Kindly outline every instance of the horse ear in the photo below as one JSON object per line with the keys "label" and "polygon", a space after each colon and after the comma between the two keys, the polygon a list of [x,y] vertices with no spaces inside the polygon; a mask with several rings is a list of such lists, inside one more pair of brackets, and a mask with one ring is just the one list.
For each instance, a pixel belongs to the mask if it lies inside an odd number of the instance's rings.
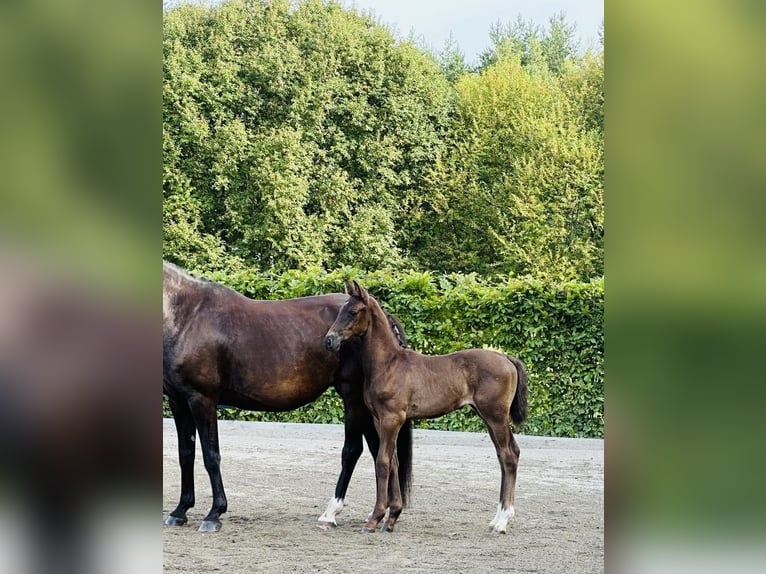
{"label": "horse ear", "polygon": [[349,295],[352,295],[353,291],[353,287],[351,283],[347,280],[344,280],[344,285],[345,293]]}
{"label": "horse ear", "polygon": [[355,284],[358,289],[359,293],[358,295],[362,300],[365,305],[369,305],[369,295],[367,291],[362,287],[360,287],[355,281]]}

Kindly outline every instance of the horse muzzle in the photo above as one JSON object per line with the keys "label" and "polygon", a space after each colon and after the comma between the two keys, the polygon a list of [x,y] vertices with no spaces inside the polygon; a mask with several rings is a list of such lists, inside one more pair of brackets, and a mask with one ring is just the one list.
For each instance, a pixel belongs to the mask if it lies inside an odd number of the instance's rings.
{"label": "horse muzzle", "polygon": [[327,333],[329,334],[325,337],[324,344],[326,351],[336,352],[339,350],[342,342],[342,338],[340,334],[336,333]]}

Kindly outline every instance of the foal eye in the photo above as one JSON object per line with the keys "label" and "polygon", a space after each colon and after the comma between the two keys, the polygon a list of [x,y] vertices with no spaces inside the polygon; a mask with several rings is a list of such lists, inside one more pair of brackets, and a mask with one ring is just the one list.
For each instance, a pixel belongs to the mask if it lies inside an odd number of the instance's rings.
{"label": "foal eye", "polygon": [[350,310],[349,312],[350,316],[354,317],[355,316],[357,315],[357,311],[355,310]]}

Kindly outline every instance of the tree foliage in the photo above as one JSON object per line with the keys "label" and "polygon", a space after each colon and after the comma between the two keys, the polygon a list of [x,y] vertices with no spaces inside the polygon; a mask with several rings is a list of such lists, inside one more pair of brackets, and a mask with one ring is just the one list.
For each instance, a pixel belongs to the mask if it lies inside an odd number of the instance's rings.
{"label": "tree foliage", "polygon": [[520,54],[510,54],[477,74],[465,76],[457,83],[460,115],[448,137],[447,144],[431,174],[428,190],[415,215],[420,233],[412,232],[412,249],[424,266],[444,271],[475,272],[486,275],[511,274],[586,279],[603,273],[603,138],[586,73],[575,68],[562,78],[545,69],[535,70],[521,64]]}
{"label": "tree foliage", "polygon": [[473,72],[453,38],[434,56],[410,41],[398,38],[370,16],[323,0],[231,0],[212,7],[181,5],[166,11],[164,29],[163,137],[164,256],[189,268],[203,270],[334,268],[348,264],[366,270],[393,268],[590,280],[603,274],[603,52],[579,54],[572,27],[561,14],[553,17],[546,31],[522,21],[491,29],[492,45]]}
{"label": "tree foliage", "polygon": [[[449,123],[453,95],[435,60],[411,44],[397,41],[387,29],[365,15],[317,0],[302,1],[294,9],[286,0],[227,2],[213,8],[181,6],[166,13],[164,47],[165,198],[168,209],[191,198],[186,216],[170,214],[166,217],[166,254],[174,258],[178,245],[203,257],[225,248],[226,256],[259,268],[354,264],[366,268],[402,264],[397,224],[418,191]],[[194,241],[188,238],[191,233],[205,239]]]}
{"label": "tree foliage", "polygon": [[562,73],[570,61],[577,60],[578,43],[575,38],[575,25],[567,23],[565,13],[557,13],[550,18],[548,30],[544,29],[530,21],[526,22],[519,16],[515,22],[504,24],[498,21],[489,30],[491,46],[481,54],[479,67],[480,71],[489,67],[501,60],[515,55],[519,57],[522,65],[537,70],[546,69],[554,74]]}
{"label": "tree foliage", "polygon": [[460,48],[452,33],[451,32],[441,51],[438,52],[437,59],[444,75],[451,84],[455,84],[459,78],[470,71],[470,66],[466,63],[464,54]]}

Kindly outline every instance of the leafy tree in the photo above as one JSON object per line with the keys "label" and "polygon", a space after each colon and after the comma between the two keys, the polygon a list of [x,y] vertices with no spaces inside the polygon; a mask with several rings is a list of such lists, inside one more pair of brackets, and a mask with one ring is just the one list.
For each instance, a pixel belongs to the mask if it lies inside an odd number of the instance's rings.
{"label": "leafy tree", "polygon": [[163,139],[164,255],[196,270],[255,268],[263,270],[352,266],[367,270],[408,267],[489,275],[524,275],[587,279],[603,274],[603,51],[578,55],[573,30],[560,14],[553,17],[546,31],[524,21],[491,29],[492,47],[483,57],[480,72],[470,72],[453,37],[435,57],[411,40],[399,40],[370,16],[322,0],[232,0],[213,7],[181,5],[166,11],[164,29]]}
{"label": "leafy tree", "polygon": [[[168,209],[176,210],[165,219],[176,227],[166,228],[166,253],[176,249],[190,250],[187,258],[203,257],[204,252],[224,247],[226,256],[215,261],[238,259],[253,267],[282,269],[315,265],[333,266],[351,264],[366,268],[403,265],[404,258],[398,246],[402,220],[406,216],[442,143],[454,102],[453,93],[434,59],[411,43],[399,41],[370,17],[328,1],[306,0],[292,7],[287,0],[230,1],[211,8],[180,6],[166,12],[164,42],[164,80],[165,196]],[[197,240],[179,241],[181,227]]]}
{"label": "leafy tree", "polygon": [[491,46],[481,54],[479,70],[485,69],[502,59],[518,55],[522,65],[537,69],[545,68],[555,74],[561,73],[569,61],[576,59],[579,46],[575,36],[576,28],[574,24],[568,24],[564,13],[558,13],[550,18],[548,29],[544,30],[532,21],[526,22],[518,15],[516,22],[503,24],[498,21],[490,29]]}
{"label": "leafy tree", "polygon": [[603,274],[603,136],[590,128],[576,97],[570,97],[558,75],[522,65],[521,56],[501,59],[478,75],[464,76],[458,84],[460,117],[450,134],[447,150],[438,158],[429,183],[429,192],[413,214],[421,233],[413,233],[409,249],[427,268],[445,271],[477,272],[486,275],[504,274],[586,279]]}
{"label": "leafy tree", "polygon": [[597,52],[588,51],[582,58],[572,63],[561,75],[562,88],[576,111],[583,117],[586,129],[596,130],[603,139],[604,125],[604,53],[603,46],[601,50]]}
{"label": "leafy tree", "polygon": [[470,67],[466,64],[464,54],[460,48],[451,31],[450,35],[443,48],[437,55],[437,59],[443,73],[450,83],[453,84],[463,75],[470,71]]}

